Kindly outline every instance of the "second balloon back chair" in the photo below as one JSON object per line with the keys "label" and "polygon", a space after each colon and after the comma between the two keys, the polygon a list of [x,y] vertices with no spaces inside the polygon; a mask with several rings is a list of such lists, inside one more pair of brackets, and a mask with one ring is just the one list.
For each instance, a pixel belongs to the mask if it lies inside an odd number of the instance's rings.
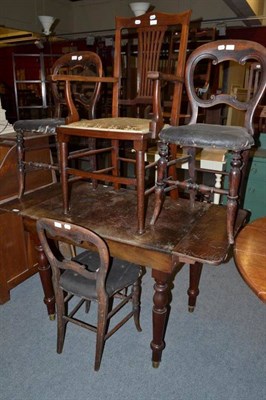
{"label": "second balloon back chair", "polygon": [[[161,211],[166,191],[178,188],[185,190],[189,196],[192,210],[198,198],[210,201],[214,192],[226,196],[227,212],[227,224],[228,240],[229,244],[234,244],[234,226],[241,197],[244,193],[245,176],[248,171],[249,150],[254,144],[254,138],[253,119],[255,110],[264,93],[266,85],[266,52],[265,47],[255,42],[239,40],[219,40],[201,46],[190,55],[186,67],[185,81],[192,112],[190,122],[186,125],[170,126],[162,130],[160,134],[159,150],[160,156],[158,167],[158,175],[155,208],[151,224],[155,224]],[[228,188],[217,188],[210,184],[203,184],[200,178],[200,172],[217,173],[217,171],[205,171],[197,166],[196,160],[197,150],[202,148],[219,149],[224,149],[230,153],[231,159],[228,175]],[[244,68],[249,69],[249,65],[255,62],[260,66],[260,75],[256,89],[249,98],[240,99],[236,97],[233,88],[228,87],[228,77],[231,68]],[[194,75],[196,67],[202,62],[210,62],[219,69],[220,82],[222,82],[217,91],[213,93],[206,99],[199,97],[194,85]],[[198,122],[198,114],[200,109],[210,109],[219,105],[233,109],[243,114],[243,126],[233,126],[229,123],[223,123],[211,124]],[[189,175],[187,179],[174,180],[168,173],[169,166],[178,165],[188,161],[189,169]],[[183,147],[183,157],[175,160],[169,152],[169,147],[172,144]]]}
{"label": "second balloon back chair", "polygon": [[[52,118],[33,119],[19,120],[14,123],[14,129],[17,134],[17,148],[18,152],[19,182],[19,198],[24,194],[26,173],[30,173],[31,170],[36,168],[47,169],[58,171],[58,161],[56,133],[56,127],[72,121],[71,112],[69,115],[66,104],[67,102],[65,95],[65,86],[59,82],[51,82],[51,91],[54,104],[54,114]],[[76,75],[76,81],[72,83],[72,88],[73,101],[86,118],[90,119],[95,117],[96,107],[100,94],[101,82],[88,82],[87,78],[93,76],[103,76],[103,69],[101,59],[96,53],[88,51],[76,51],[78,52],[68,53],[58,58],[54,63],[51,69],[51,74],[59,76]],[[54,156],[49,164],[27,161],[25,161],[25,153],[28,149],[26,148],[24,138],[26,136],[30,136],[34,141],[34,137],[43,136],[47,136],[51,150],[56,147]],[[90,138],[86,145],[90,148],[95,148],[95,140]],[[95,167],[95,159],[90,161]]]}

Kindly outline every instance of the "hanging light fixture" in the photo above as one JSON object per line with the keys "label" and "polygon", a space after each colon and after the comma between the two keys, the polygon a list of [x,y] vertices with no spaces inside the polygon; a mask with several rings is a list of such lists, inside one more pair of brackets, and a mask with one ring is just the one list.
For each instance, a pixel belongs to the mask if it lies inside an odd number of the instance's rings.
{"label": "hanging light fixture", "polygon": [[133,2],[129,4],[130,7],[136,17],[142,15],[146,13],[150,6],[150,3],[148,2]]}
{"label": "hanging light fixture", "polygon": [[53,24],[55,20],[55,17],[49,16],[38,16],[39,19],[43,27],[43,33],[47,36],[51,34],[51,27]]}

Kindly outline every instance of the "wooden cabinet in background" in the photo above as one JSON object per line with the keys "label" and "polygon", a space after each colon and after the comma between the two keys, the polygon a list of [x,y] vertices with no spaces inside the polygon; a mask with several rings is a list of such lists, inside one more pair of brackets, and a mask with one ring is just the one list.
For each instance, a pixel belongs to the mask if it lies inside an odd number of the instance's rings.
{"label": "wooden cabinet in background", "polygon": [[254,152],[250,161],[251,164],[246,189],[244,203],[244,208],[251,211],[251,215],[250,220],[252,221],[256,219],[261,217],[266,216],[266,149],[259,148]]}
{"label": "wooden cabinet in background", "polygon": [[[28,233],[24,232],[22,220],[21,216],[4,211],[4,203],[18,196],[18,190],[17,159],[15,133],[0,135],[0,202],[2,211],[0,211],[0,304],[7,302],[10,298],[10,290],[26,279],[30,276],[37,272],[37,260],[35,246]],[[26,160],[32,160],[42,162],[50,162],[51,155],[47,145],[48,138],[44,136],[34,137],[26,137],[26,145],[32,149],[27,151],[25,156]],[[48,191],[50,185],[55,182],[55,177],[52,171],[38,170],[34,170],[26,174],[26,192],[36,190],[41,187],[47,186]]]}
{"label": "wooden cabinet in background", "polygon": [[[266,216],[266,133],[260,133],[260,147],[254,148],[251,152],[248,167],[249,171],[247,175],[247,179],[245,183],[245,187],[243,208],[250,211],[250,221]],[[229,152],[226,157],[226,169],[228,172],[231,159],[231,155]],[[223,184],[227,187],[228,183],[228,179],[226,178]],[[225,204],[225,200],[223,198],[223,204]]]}
{"label": "wooden cabinet in background", "polygon": [[11,213],[1,211],[0,214],[0,304],[3,304],[9,300],[10,300],[10,290],[25,280],[32,275],[37,272],[37,256],[35,250],[34,244],[31,240],[29,234],[24,232],[22,220],[21,216]]}
{"label": "wooden cabinet in background", "polygon": [[46,77],[50,74],[52,65],[61,54],[45,54],[41,52],[36,54],[21,54],[13,53],[12,57],[13,63],[13,68],[14,90],[15,95],[17,119],[34,119],[52,117],[54,113],[54,105],[52,100],[52,96],[50,88],[50,83]]}

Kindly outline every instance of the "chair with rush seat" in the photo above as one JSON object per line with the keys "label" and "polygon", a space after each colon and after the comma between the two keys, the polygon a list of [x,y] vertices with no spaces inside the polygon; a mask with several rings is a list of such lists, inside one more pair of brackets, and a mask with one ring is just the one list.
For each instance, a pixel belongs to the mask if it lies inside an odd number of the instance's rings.
{"label": "chair with rush seat", "polygon": [[[162,208],[165,192],[178,187],[188,192],[192,209],[197,198],[210,200],[213,193],[218,193],[227,196],[227,230],[229,243],[234,244],[234,226],[240,197],[242,193],[244,178],[247,171],[247,164],[249,156],[249,150],[254,144],[252,123],[254,112],[264,92],[266,84],[266,49],[261,45],[255,42],[239,40],[220,40],[200,46],[190,56],[186,64],[185,82],[192,112],[191,120],[188,125],[178,126],[170,126],[162,130],[160,134],[158,172],[158,176],[156,192],[156,201],[151,224],[155,224]],[[242,101],[238,100],[235,95],[229,94],[225,85],[220,88],[221,93],[213,94],[206,99],[200,98],[195,90],[193,77],[197,63],[212,59],[213,65],[219,68],[220,75],[226,78],[228,70],[228,65],[233,65],[245,67],[246,63],[256,61],[261,67],[260,77],[256,90],[249,99]],[[211,170],[206,171],[196,165],[196,150],[203,148],[224,149],[231,153],[231,162],[228,189],[221,189],[209,184],[204,184],[196,178],[199,171],[213,173],[218,172]],[[201,123],[197,122],[198,113],[200,108],[210,108],[219,105],[228,106],[242,111],[245,115],[244,126],[235,126]],[[175,180],[168,176],[167,170],[168,166],[188,161],[189,169],[188,179]],[[171,159],[168,153],[168,147],[171,143],[183,147],[183,157],[179,159]]]}
{"label": "chair with rush seat", "polygon": [[[97,333],[94,370],[99,371],[105,341],[133,316],[137,330],[141,331],[139,320],[140,308],[141,277],[143,273],[143,268],[131,263],[110,257],[108,248],[104,240],[95,233],[83,227],[61,221],[43,218],[37,221],[37,229],[40,241],[52,270],[52,278],[55,295],[57,314],[57,352],[61,353],[63,349],[66,326],[69,322]],[[69,242],[81,248],[90,246],[94,251],[85,250],[72,259],[66,259],[59,251],[55,244],[51,239]],[[85,302],[85,312],[88,314],[91,302],[96,302],[98,306],[96,326],[84,320],[80,320],[76,313]],[[132,309],[113,327],[109,330],[109,321],[117,312],[131,301]],[[68,310],[71,299],[72,309]],[[75,306],[73,303],[76,298],[78,302]]]}
{"label": "chair with rush seat", "polygon": [[[27,120],[19,120],[14,123],[14,129],[17,134],[18,166],[19,164],[19,199],[23,195],[25,188],[25,173],[36,168],[58,170],[58,166],[55,161],[48,164],[35,162],[25,161],[25,150],[26,152],[24,137],[29,136],[33,138],[40,136],[46,136],[51,139],[51,146],[57,146],[56,141],[56,127],[66,123],[72,122],[71,115],[65,116],[67,112],[64,83],[51,82],[51,88],[54,104],[54,117],[50,118]],[[101,60],[97,54],[87,51],[80,51],[66,54],[58,58],[52,66],[52,75],[79,75],[82,79],[82,83],[78,81],[78,76],[76,82],[72,85],[73,99],[77,105],[86,115],[90,119],[95,117],[95,109],[100,93],[100,83],[87,82],[86,78],[93,75],[102,77],[103,71]],[[88,144],[90,148],[96,146],[92,138]],[[94,166],[95,161],[91,163]]]}
{"label": "chair with rush seat", "polygon": [[[111,117],[92,120],[81,120],[71,100],[71,92],[67,98],[70,113],[75,117],[75,122],[57,128],[58,139],[60,151],[61,173],[61,178],[63,194],[64,214],[71,212],[71,206],[68,183],[69,177],[97,179],[102,182],[112,183],[116,190],[122,185],[135,187],[137,192],[137,224],[136,229],[139,234],[143,233],[145,228],[145,200],[155,187],[145,188],[145,171],[155,167],[155,162],[145,166],[145,155],[148,141],[156,139],[163,126],[163,119],[160,102],[161,82],[171,82],[174,86],[172,109],[173,123],[178,123],[176,117],[179,113],[183,82],[191,10],[178,14],[168,14],[157,12],[152,12],[133,18],[116,17],[114,64],[112,77],[107,76],[97,80],[112,86],[112,113]],[[68,153],[68,141],[71,136],[103,139],[108,142],[107,147],[86,154],[94,154],[105,151],[109,154],[110,163],[104,168],[92,172],[70,167],[69,162],[72,158]],[[180,35],[179,50],[174,74],[167,74],[159,71],[159,64],[163,42],[167,40],[167,35],[171,29],[179,29]],[[136,93],[128,98],[125,81],[122,75],[122,65],[121,58],[126,50],[128,57],[126,65],[129,71],[128,61],[133,58],[136,66],[137,82]],[[124,142],[129,142],[136,154],[135,158],[125,156],[121,151]],[[135,166],[133,177],[120,172],[127,169],[120,168],[123,163],[130,163]],[[124,49],[122,45],[124,38],[122,34],[125,30],[129,38],[132,38],[132,46]],[[133,117],[130,113],[123,116],[128,105],[134,108]],[[65,79],[56,75],[51,78],[55,81]],[[143,108],[146,112],[146,119],[141,112]],[[147,109],[151,107],[151,112],[147,114]]]}

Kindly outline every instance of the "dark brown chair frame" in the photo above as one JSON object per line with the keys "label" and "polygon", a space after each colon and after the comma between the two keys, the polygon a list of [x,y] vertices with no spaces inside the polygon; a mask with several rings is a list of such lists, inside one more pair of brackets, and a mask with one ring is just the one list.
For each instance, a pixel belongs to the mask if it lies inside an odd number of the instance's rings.
{"label": "dark brown chair frame", "polygon": [[[191,10],[178,14],[168,14],[157,12],[151,12],[138,17],[128,18],[116,17],[114,64],[113,77],[98,78],[96,82],[109,83],[113,84],[112,101],[112,118],[105,118],[87,122],[79,121],[79,116],[71,98],[71,90],[70,83],[75,77],[63,77],[56,75],[51,79],[66,81],[66,96],[71,117],[72,124],[57,127],[58,141],[60,146],[61,176],[63,194],[64,214],[69,212],[69,199],[68,176],[71,175],[77,178],[97,179],[106,182],[113,183],[116,190],[122,185],[131,185],[137,188],[137,230],[141,235],[145,229],[145,200],[148,194],[154,191],[154,187],[145,190],[145,170],[155,167],[154,163],[145,167],[145,153],[147,149],[148,140],[157,139],[159,133],[163,126],[163,118],[161,109],[160,86],[161,81],[173,82],[174,86],[174,92],[172,112],[172,122],[177,124],[183,84],[189,26]],[[71,136],[80,136],[93,138],[110,139],[111,145],[105,150],[111,153],[111,165],[104,169],[90,172],[69,168],[68,162],[73,158],[68,153],[68,142]],[[138,76],[142,77],[136,98],[126,101],[119,99],[121,84],[121,49],[122,33],[124,29],[137,30],[139,41],[138,53],[140,57],[138,64]],[[167,74],[157,71],[162,42],[164,35],[171,26],[181,26],[180,44],[175,74]],[[152,118],[144,120],[133,118],[124,120],[119,117],[119,111],[122,104],[142,104],[147,105],[152,103]],[[132,147],[136,152],[135,160],[123,158],[119,154],[119,143],[126,140],[132,143]],[[136,177],[120,176],[120,162],[135,162]],[[80,153],[84,155],[92,155],[105,149]],[[144,124],[144,128],[140,130],[135,125],[142,120]],[[74,156],[79,157],[79,153]]]}
{"label": "dark brown chair frame", "polygon": [[[196,193],[208,194],[219,193],[227,196],[227,227],[229,244],[234,242],[234,227],[239,201],[248,164],[249,150],[254,143],[253,136],[254,132],[252,122],[255,110],[265,90],[266,84],[266,49],[258,43],[240,40],[220,40],[200,46],[189,57],[186,67],[186,87],[192,111],[191,119],[188,125],[170,128],[162,131],[160,135],[159,153],[161,157],[158,164],[158,175],[155,208],[151,224],[155,224],[161,210],[166,191],[172,190],[176,187],[188,189],[190,195],[190,200],[193,208]],[[240,64],[255,60],[261,67],[260,79],[257,86],[257,90],[250,99],[242,102],[236,99],[234,95],[225,93],[213,95],[207,99],[199,98],[193,84],[194,72],[197,64],[204,59],[211,59],[214,65],[228,61],[234,61]],[[229,176],[229,190],[222,189],[196,183],[196,175],[197,169],[195,163],[196,148],[204,147],[225,148],[232,153],[232,158]],[[244,127],[233,127],[221,125],[203,124],[197,123],[199,108],[209,108],[221,104],[225,104],[231,107],[245,112]],[[185,181],[180,181],[168,178],[167,167],[183,162],[189,162],[189,179]],[[186,148],[187,155],[180,159],[169,160],[168,147],[172,143]]]}
{"label": "dark brown chair frame", "polygon": [[[57,310],[57,352],[61,353],[63,349],[66,328],[66,324],[70,322],[97,333],[95,361],[94,370],[99,371],[105,341],[133,316],[137,330],[141,331],[139,319],[140,313],[140,300],[142,267],[125,261],[110,258],[108,247],[102,238],[92,231],[80,226],[65,222],[46,218],[37,220],[37,230],[41,244],[52,270],[52,278]],[[88,313],[91,300],[98,303],[98,310],[97,327],[74,316],[84,302],[86,307],[85,311]],[[65,258],[56,246],[54,241],[70,242],[81,248],[92,248],[93,252],[86,250],[72,259]],[[123,315],[122,319],[109,329],[109,320],[130,301],[132,305],[132,310]],[[73,297],[78,297],[78,302],[74,307],[73,302]],[[71,299],[72,309],[68,310],[69,300]],[[114,304],[112,303],[115,296],[119,300]],[[128,291],[130,286],[132,290]]]}
{"label": "dark brown chair frame", "polygon": [[[56,127],[67,123],[71,116],[63,117],[64,110],[67,113],[67,102],[64,93],[63,82],[51,82],[51,87],[55,108],[54,117],[34,120],[20,120],[15,122],[14,128],[17,133],[18,167],[19,173],[19,199],[24,194],[25,186],[25,176],[26,172],[36,168],[47,169],[58,171],[60,167],[56,164],[51,162],[51,164],[25,161],[25,149],[24,135],[33,136],[45,135],[53,138],[51,146],[57,146],[56,139]],[[63,55],[56,60],[52,67],[51,71],[52,75],[72,74],[87,74],[89,69],[95,70],[95,74],[100,77],[103,75],[103,66],[100,58],[96,53],[87,51],[78,51]],[[83,80],[78,90],[72,84],[72,94],[74,102],[82,107],[85,111],[89,119],[94,118],[96,105],[99,99],[100,94],[101,82],[94,83],[90,81],[88,83],[92,88],[90,96],[86,96],[84,89],[86,82],[86,76],[83,76]],[[95,142],[92,138],[89,143],[90,148],[95,147]],[[92,165],[95,166],[95,161]]]}

